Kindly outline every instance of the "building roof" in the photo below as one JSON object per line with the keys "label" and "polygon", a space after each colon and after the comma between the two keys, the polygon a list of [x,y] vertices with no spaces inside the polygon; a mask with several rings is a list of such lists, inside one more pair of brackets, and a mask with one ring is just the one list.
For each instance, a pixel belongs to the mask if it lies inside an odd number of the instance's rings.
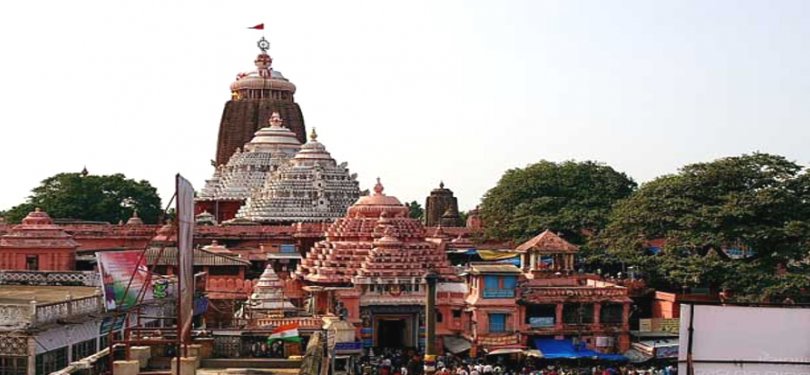
{"label": "building roof", "polygon": [[378,283],[382,280],[397,280],[421,279],[429,269],[435,270],[443,280],[452,280],[457,278],[444,253],[434,244],[425,240],[425,230],[419,221],[410,218],[408,208],[400,203],[398,199],[383,194],[383,187],[378,178],[374,195],[360,198],[348,211],[347,216],[337,220],[326,229],[326,240],[319,242],[308,252],[296,271],[296,275],[309,283],[330,286],[336,285]]}
{"label": "building roof", "polygon": [[[250,261],[241,259],[237,257],[213,252],[197,248],[198,249],[194,249],[194,266],[250,266]],[[169,265],[173,266],[177,265],[177,247],[165,247],[157,265]],[[150,265],[154,263],[161,249],[160,247],[150,247],[146,252],[146,262]]]}
{"label": "building roof", "polygon": [[0,248],[35,248],[62,249],[75,250],[79,245],[70,234],[66,233],[62,227],[54,224],[53,221],[47,213],[37,208],[35,211],[31,212],[23,219],[21,224],[13,226],[7,234],[0,237]]}
{"label": "building roof", "polygon": [[566,241],[556,234],[546,229],[545,231],[531,239],[518,246],[516,250],[523,252],[532,251],[540,253],[554,254],[557,253],[576,253],[579,249],[578,247]]}
{"label": "building roof", "polygon": [[522,271],[517,267],[511,264],[487,263],[474,262],[470,264],[469,273],[474,275],[489,274],[520,274]]}
{"label": "building roof", "polygon": [[25,305],[29,304],[31,300],[36,300],[38,304],[44,304],[65,301],[69,294],[73,300],[93,296],[100,292],[100,289],[96,287],[78,286],[57,286],[49,285],[45,286],[19,285],[0,285],[0,304],[18,304]]}
{"label": "building roof", "polygon": [[326,150],[325,146],[317,140],[317,135],[313,129],[309,141],[290,159],[269,176],[262,188],[255,190],[236,214],[236,220],[243,219],[258,222],[329,222],[345,215],[347,209],[360,195],[356,174],[351,174],[345,163],[338,164]]}
{"label": "building roof", "polygon": [[287,128],[282,126],[283,121],[278,113],[274,112],[269,120],[269,126],[262,128],[255,132],[252,140],[244,145],[244,151],[238,148],[236,150],[225,165],[217,166],[213,176],[207,180],[205,185],[199,194],[198,200],[243,200],[264,186],[269,176],[298,152],[301,146],[294,132]]}

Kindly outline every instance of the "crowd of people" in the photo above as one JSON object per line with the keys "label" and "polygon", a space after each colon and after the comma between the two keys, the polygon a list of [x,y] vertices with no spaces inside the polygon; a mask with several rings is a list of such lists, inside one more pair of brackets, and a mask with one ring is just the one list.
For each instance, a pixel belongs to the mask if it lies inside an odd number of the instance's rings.
{"label": "crowd of people", "polygon": [[[677,368],[671,364],[666,364],[658,366],[640,365],[634,365],[626,363],[593,363],[586,365],[577,361],[557,360],[546,360],[539,358],[520,356],[492,356],[481,358],[468,358],[447,354],[436,358],[436,374],[443,375],[677,375]],[[376,353],[372,350],[364,354],[356,363],[355,373],[365,375],[423,375],[424,367],[422,354],[413,350],[393,349],[384,349]]]}

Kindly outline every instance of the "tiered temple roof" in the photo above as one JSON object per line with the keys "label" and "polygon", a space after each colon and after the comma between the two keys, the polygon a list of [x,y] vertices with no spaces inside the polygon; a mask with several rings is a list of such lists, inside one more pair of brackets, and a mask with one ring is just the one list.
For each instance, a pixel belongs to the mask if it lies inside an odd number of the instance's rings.
{"label": "tiered temple roof", "polygon": [[198,200],[243,200],[248,198],[254,191],[263,187],[269,174],[285,163],[297,153],[301,146],[295,134],[289,129],[282,126],[282,119],[278,113],[273,113],[269,121],[270,126],[258,130],[251,141],[244,145],[244,151],[237,148],[226,164],[218,166],[212,178],[206,181],[206,186],[201,190]]}
{"label": "tiered temple roof", "polygon": [[61,249],[74,251],[79,245],[70,234],[66,233],[62,227],[54,224],[53,221],[47,213],[38,208],[33,212],[29,213],[22,221],[21,224],[16,225],[6,234],[0,237],[0,249]]}
{"label": "tiered temple roof", "polygon": [[254,291],[249,300],[248,309],[254,313],[260,314],[261,316],[252,315],[255,317],[282,316],[285,311],[294,311],[295,307],[285,297],[283,293],[284,284],[278,277],[274,271],[272,265],[268,265],[263,273],[260,277],[258,282],[254,287]]}
{"label": "tiered temple roof", "polygon": [[425,230],[420,222],[409,217],[409,209],[400,202],[397,198],[383,194],[383,188],[378,179],[373,195],[361,197],[348,211],[346,217],[337,220],[327,229],[326,240],[316,243],[296,270],[296,274],[310,284],[322,285],[379,284],[408,280],[421,279],[430,268],[436,271],[442,279],[453,280],[457,278],[445,256],[435,245],[425,240]]}
{"label": "tiered temple roof", "polygon": [[347,209],[359,196],[359,189],[355,174],[351,174],[345,163],[337,164],[323,145],[317,139],[317,135],[313,129],[309,140],[291,159],[268,178],[263,188],[254,193],[236,215],[237,219],[245,219],[258,222],[318,222],[331,221],[344,215]]}

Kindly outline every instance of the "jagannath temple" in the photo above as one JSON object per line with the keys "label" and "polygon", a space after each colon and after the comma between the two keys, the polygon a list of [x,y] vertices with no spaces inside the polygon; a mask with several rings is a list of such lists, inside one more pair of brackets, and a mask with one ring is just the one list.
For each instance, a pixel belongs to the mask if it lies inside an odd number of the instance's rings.
{"label": "jagannath temple", "polygon": [[[199,276],[197,293],[209,301],[195,308],[195,328],[209,336],[195,338],[195,343],[204,347],[197,354],[211,359],[255,356],[268,336],[280,327],[297,326],[305,342],[284,344],[281,356],[303,354],[307,340],[339,325],[353,342],[344,345],[353,356],[363,349],[390,347],[424,349],[427,345],[428,275],[435,275],[435,343],[438,351],[466,355],[508,355],[573,343],[589,348],[591,356],[623,354],[629,347],[631,299],[642,288],[575,271],[578,248],[544,227],[538,236],[522,244],[484,242],[480,233],[485,226],[474,209],[463,223],[454,193],[442,183],[427,196],[424,222],[410,216],[410,209],[394,196],[388,195],[379,179],[369,195],[361,195],[356,175],[332,157],[313,129],[307,141],[301,109],[293,98],[296,87],[273,68],[266,40],[262,38],[254,72],[240,74],[230,87],[231,99],[226,103],[219,129],[215,170],[199,192],[195,202],[194,271]],[[96,293],[102,284],[97,275],[97,257],[100,253],[141,250],[151,272],[169,276],[177,274],[177,244],[171,225],[146,225],[136,215],[121,224],[77,222],[54,223],[44,211],[35,210],[18,225],[0,224],[0,295],[23,284],[50,287],[71,280],[79,287],[63,300],[49,294],[45,306],[34,295],[0,306],[7,313],[0,323],[0,361],[13,360],[22,369],[13,374],[41,374],[53,372],[81,359],[85,369],[103,366],[89,355],[130,332],[101,318],[92,322],[96,330],[40,348],[41,330],[18,331],[23,324],[32,327],[58,320],[80,319],[80,314],[106,314]],[[169,365],[145,355],[136,366],[152,369]],[[152,319],[155,330],[173,324],[168,320]],[[40,321],[40,309],[54,315]],[[159,350],[151,350],[151,357],[166,355]],[[33,307],[37,315],[22,314]]]}

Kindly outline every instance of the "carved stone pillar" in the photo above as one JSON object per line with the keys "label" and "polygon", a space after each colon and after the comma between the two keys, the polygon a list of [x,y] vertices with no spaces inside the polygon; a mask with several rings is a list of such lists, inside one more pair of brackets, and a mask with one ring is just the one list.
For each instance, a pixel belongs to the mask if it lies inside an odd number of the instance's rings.
{"label": "carved stone pillar", "polygon": [[593,322],[592,329],[596,331],[601,329],[600,319],[602,304],[599,302],[597,302],[593,304]]}

